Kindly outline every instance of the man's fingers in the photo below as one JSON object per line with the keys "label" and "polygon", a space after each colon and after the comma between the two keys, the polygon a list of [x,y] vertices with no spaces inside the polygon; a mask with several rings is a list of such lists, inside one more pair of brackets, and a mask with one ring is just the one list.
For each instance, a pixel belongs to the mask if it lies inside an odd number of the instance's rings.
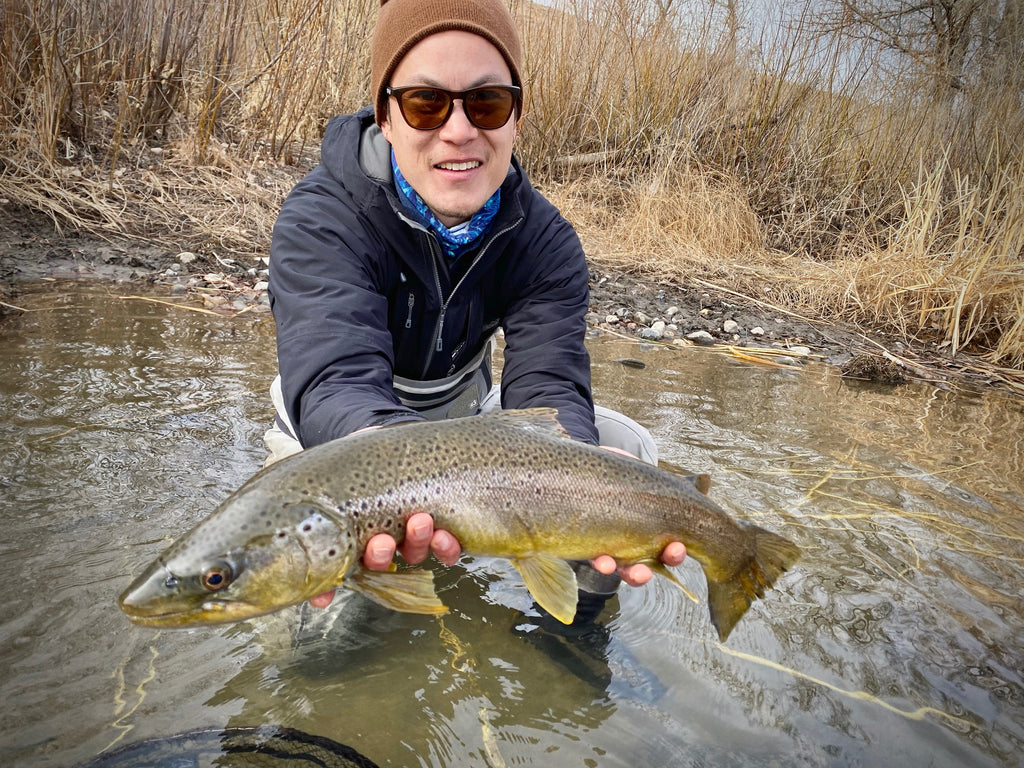
{"label": "man's fingers", "polygon": [[661,558],[662,562],[670,566],[676,566],[682,564],[686,557],[687,553],[685,545],[681,542],[672,542],[666,546],[662,553]]}
{"label": "man's fingers", "polygon": [[313,607],[322,609],[328,607],[332,601],[335,594],[335,590],[333,590],[319,594],[310,599],[309,602]]}
{"label": "man's fingers", "polygon": [[456,537],[449,532],[444,530],[435,530],[431,539],[430,548],[437,559],[444,564],[450,566],[455,564],[458,560],[461,554],[461,547]]}
{"label": "man's fingers", "polygon": [[631,586],[638,587],[647,583],[653,577],[653,573],[647,565],[641,563],[620,567],[619,573],[624,582]]}
{"label": "man's fingers", "polygon": [[[653,578],[653,572],[650,567],[642,563],[618,567],[616,562],[610,555],[601,555],[591,560],[591,564],[599,573],[610,574],[617,570],[623,581],[632,586],[642,586]],[[670,566],[680,565],[685,559],[687,554],[685,545],[680,542],[672,542],[664,548],[660,558],[663,563]]]}
{"label": "man's fingers", "polygon": [[367,544],[363,557],[363,563],[365,567],[372,570],[383,571],[388,569],[394,557],[396,546],[395,539],[388,534],[381,533],[372,537]]}
{"label": "man's fingers", "polygon": [[425,560],[430,551],[431,540],[434,534],[433,521],[429,514],[423,513],[415,513],[407,520],[405,540],[400,548],[403,558],[410,564],[417,564]]}

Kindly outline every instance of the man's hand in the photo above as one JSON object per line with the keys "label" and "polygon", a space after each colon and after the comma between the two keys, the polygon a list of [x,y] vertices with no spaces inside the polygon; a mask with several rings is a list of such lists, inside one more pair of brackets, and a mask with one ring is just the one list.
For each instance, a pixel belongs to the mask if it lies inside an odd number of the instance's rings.
{"label": "man's hand", "polygon": [[[614,559],[607,555],[601,555],[591,561],[592,566],[601,573],[612,574],[617,570],[622,580],[631,586],[641,586],[647,583],[653,576],[653,572],[649,566],[641,563],[619,567]],[[665,547],[660,556],[661,561],[666,565],[673,566],[681,564],[686,558],[686,546],[680,542],[672,542]]]}
{"label": "man's hand", "polygon": [[[598,571],[608,576],[618,570],[620,576],[624,582],[634,587],[644,585],[653,577],[653,573],[649,566],[642,564],[636,564],[619,567],[614,559],[607,555],[602,555],[591,560],[591,565]],[[663,563],[670,566],[680,565],[686,557],[686,546],[680,542],[671,542],[662,552],[660,558]],[[634,454],[615,446],[601,445],[603,449],[639,460]]]}
{"label": "man's hand", "polygon": [[[448,531],[434,529],[432,517],[428,514],[420,512],[412,515],[407,522],[405,539],[399,548],[394,538],[388,534],[377,534],[370,539],[365,549],[363,557],[363,565],[370,570],[386,571],[392,562],[397,550],[408,564],[419,564],[432,552],[438,560],[447,565],[455,565],[461,554],[461,546],[455,537]],[[332,602],[334,590],[316,596],[310,599],[310,604],[317,608],[325,608]]]}

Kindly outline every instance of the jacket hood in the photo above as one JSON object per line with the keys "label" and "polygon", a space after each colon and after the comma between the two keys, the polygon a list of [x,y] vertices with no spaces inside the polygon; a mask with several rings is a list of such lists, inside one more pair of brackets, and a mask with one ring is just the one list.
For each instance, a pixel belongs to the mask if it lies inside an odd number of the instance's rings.
{"label": "jacket hood", "polygon": [[[335,117],[328,122],[321,145],[321,162],[333,177],[366,205],[380,202],[382,195],[402,218],[407,218],[395,191],[391,163],[391,146],[376,123],[372,107],[366,107],[354,114]],[[501,188],[503,197],[512,194],[522,186],[524,174],[514,155]]]}

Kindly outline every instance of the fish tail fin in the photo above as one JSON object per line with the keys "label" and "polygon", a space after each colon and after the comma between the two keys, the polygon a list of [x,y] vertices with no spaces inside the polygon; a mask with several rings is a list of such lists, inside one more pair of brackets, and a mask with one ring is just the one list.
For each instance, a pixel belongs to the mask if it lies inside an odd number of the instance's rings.
{"label": "fish tail fin", "polygon": [[781,575],[797,561],[801,552],[796,545],[781,536],[756,526],[750,526],[754,539],[754,554],[747,563],[736,572],[725,577],[708,579],[708,595],[711,620],[718,632],[720,640],[724,642],[734,627],[755,599],[762,597]]}

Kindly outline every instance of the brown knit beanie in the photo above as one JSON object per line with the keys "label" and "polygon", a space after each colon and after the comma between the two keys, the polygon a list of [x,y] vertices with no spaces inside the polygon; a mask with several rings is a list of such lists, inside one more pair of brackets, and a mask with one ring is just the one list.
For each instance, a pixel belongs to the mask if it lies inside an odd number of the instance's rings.
{"label": "brown knit beanie", "polygon": [[414,45],[431,34],[453,30],[464,30],[484,37],[500,51],[511,71],[513,84],[522,87],[520,74],[521,44],[518,32],[510,12],[502,0],[381,0],[381,5],[371,45],[371,90],[374,99],[376,123],[380,124],[387,117],[387,96],[385,90],[396,67]]}

